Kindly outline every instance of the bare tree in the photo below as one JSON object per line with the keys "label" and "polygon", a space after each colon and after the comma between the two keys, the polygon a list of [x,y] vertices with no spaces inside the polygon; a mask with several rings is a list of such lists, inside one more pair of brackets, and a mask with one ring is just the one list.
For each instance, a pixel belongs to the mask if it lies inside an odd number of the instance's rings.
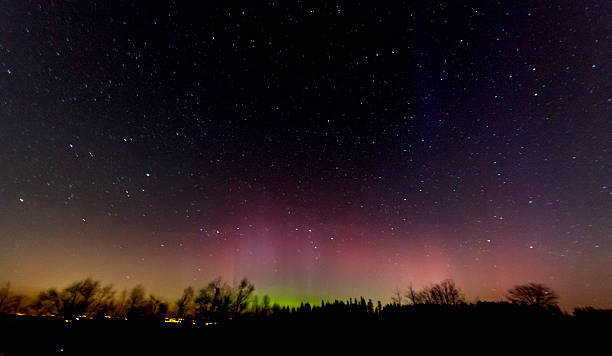
{"label": "bare tree", "polygon": [[239,284],[236,288],[235,293],[233,300],[233,308],[234,313],[239,314],[243,312],[247,308],[249,300],[254,292],[254,285],[249,282],[247,278],[243,278]]}
{"label": "bare tree", "polygon": [[146,302],[148,311],[147,315],[155,318],[160,319],[164,318],[168,312],[168,304],[161,299],[151,294]]}
{"label": "bare tree", "polygon": [[454,305],[455,306],[465,302],[465,300],[460,290],[451,279],[447,279],[438,284],[434,284],[419,291],[417,291],[410,285],[405,295],[412,305],[420,304]]}
{"label": "bare tree", "polygon": [[203,319],[222,319],[227,317],[231,308],[232,296],[231,288],[225,283],[223,283],[220,277],[211,282],[205,287],[200,290],[198,296],[195,300],[197,316]]}
{"label": "bare tree", "polygon": [[392,302],[393,304],[402,305],[403,299],[403,295],[399,287],[396,287],[395,291],[393,293],[392,298]]}
{"label": "bare tree", "polygon": [[52,288],[45,291],[39,293],[36,301],[33,307],[38,315],[60,315],[60,312],[63,308],[59,294],[54,288]]}
{"label": "bare tree", "polygon": [[180,318],[192,317],[194,297],[194,291],[193,287],[189,286],[189,287],[185,288],[181,297],[176,303],[177,305],[177,317]]}
{"label": "bare tree", "polygon": [[59,292],[53,288],[40,293],[35,304],[35,308],[39,314],[48,315],[56,315],[67,319],[71,319],[80,316],[85,316],[92,317],[104,312],[109,308],[113,301],[114,293],[112,285],[105,287],[101,287],[99,281],[94,281],[90,278],[74,283]]}
{"label": "bare tree", "polygon": [[511,302],[515,304],[520,304],[532,306],[548,307],[557,305],[559,297],[552,289],[542,284],[532,283],[524,285],[518,285],[508,291],[506,298]]}
{"label": "bare tree", "polygon": [[123,318],[127,316],[127,313],[130,307],[128,297],[128,292],[125,288],[121,293],[118,299],[113,302],[113,311],[112,315],[115,317]]}
{"label": "bare tree", "polygon": [[116,292],[112,284],[101,288],[98,288],[93,299],[89,305],[87,309],[87,315],[94,317],[102,317],[106,315],[110,315],[114,311],[115,307],[115,301],[114,297]]}
{"label": "bare tree", "polygon": [[140,285],[136,285],[130,292],[127,298],[126,303],[126,314],[127,318],[139,318],[147,316],[148,313],[144,287]]}
{"label": "bare tree", "polygon": [[464,299],[459,289],[455,285],[454,280],[447,279],[440,283],[436,284],[429,288],[429,295],[434,304],[455,305],[463,303]]}
{"label": "bare tree", "polygon": [[196,315],[203,319],[219,320],[226,319],[234,315],[240,314],[247,308],[255,288],[245,277],[236,287],[232,288],[225,283],[219,277],[211,282],[205,287],[200,290],[195,301]]}
{"label": "bare tree", "polygon": [[129,293],[129,295],[125,292],[123,293],[117,308],[116,316],[124,316],[129,319],[134,318],[134,319],[153,318],[160,319],[165,317],[168,312],[168,303],[157,297],[151,294],[147,298],[144,287],[140,285],[136,285]]}
{"label": "bare tree", "polygon": [[16,313],[19,309],[23,299],[23,296],[19,295],[11,295],[10,287],[10,283],[8,281],[4,287],[0,288],[0,312],[7,313]]}
{"label": "bare tree", "polygon": [[412,284],[410,284],[405,295],[412,305],[414,305],[419,304],[423,302],[423,292],[418,292],[414,289]]}

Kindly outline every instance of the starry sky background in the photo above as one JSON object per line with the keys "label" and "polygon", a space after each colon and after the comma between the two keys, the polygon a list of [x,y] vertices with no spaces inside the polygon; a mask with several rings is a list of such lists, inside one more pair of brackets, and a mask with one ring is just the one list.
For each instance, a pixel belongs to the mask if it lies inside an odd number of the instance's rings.
{"label": "starry sky background", "polygon": [[389,301],[395,287],[420,286],[452,277],[469,298],[499,300],[512,285],[533,281],[547,284],[561,295],[562,306],[612,307],[612,2],[606,1],[482,1],[452,2],[397,1],[387,6],[368,2],[250,2],[228,4],[224,1],[179,2],[157,1],[0,1],[0,280],[26,291],[67,284],[88,276],[125,288],[141,283],[151,292],[173,300],[188,285],[200,287],[219,275],[231,283],[247,275],[259,293],[284,303],[362,296]]}

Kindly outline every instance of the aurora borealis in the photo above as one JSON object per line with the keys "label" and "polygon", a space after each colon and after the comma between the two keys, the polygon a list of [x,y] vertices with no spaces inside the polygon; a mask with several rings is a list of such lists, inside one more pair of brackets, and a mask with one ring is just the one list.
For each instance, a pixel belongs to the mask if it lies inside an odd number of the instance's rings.
{"label": "aurora borealis", "polygon": [[59,286],[90,276],[124,289],[141,283],[149,291],[174,300],[187,285],[202,286],[219,275],[231,284],[246,275],[255,285],[256,293],[284,303],[363,296],[388,302],[395,287],[420,286],[452,277],[469,299],[500,299],[512,285],[533,281],[548,284],[560,295],[561,306],[612,307],[612,3],[601,1],[544,1],[395,2],[388,5],[352,2],[227,2],[120,1],[20,1],[0,3],[0,279],[23,291]]}

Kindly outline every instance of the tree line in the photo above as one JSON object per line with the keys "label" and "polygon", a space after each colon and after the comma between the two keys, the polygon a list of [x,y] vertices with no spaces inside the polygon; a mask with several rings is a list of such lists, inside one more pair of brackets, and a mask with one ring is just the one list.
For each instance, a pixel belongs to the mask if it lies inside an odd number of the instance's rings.
{"label": "tree line", "polygon": [[[147,294],[143,286],[139,285],[129,290],[125,290],[118,294],[113,285],[104,285],[87,277],[60,290],[53,288],[40,292],[35,298],[28,300],[23,296],[12,293],[9,282],[0,289],[0,313],[11,314],[22,314],[59,317],[68,320],[80,318],[100,319],[105,318],[137,320],[171,320],[177,322],[193,321],[222,322],[238,319],[275,317],[291,315],[320,314],[332,314],[378,316],[417,310],[440,310],[440,306],[447,309],[464,310],[478,306],[484,309],[488,302],[468,304],[465,297],[453,280],[446,280],[417,290],[410,284],[405,290],[395,289],[390,304],[383,305],[380,301],[375,302],[362,298],[350,298],[346,301],[322,302],[319,306],[304,302],[298,307],[290,307],[272,303],[270,297],[266,295],[261,298],[254,294],[255,286],[244,277],[236,286],[230,286],[219,277],[200,289],[195,289],[191,286],[185,288],[180,298],[173,302],[169,302],[152,294]],[[561,314],[558,304],[559,296],[550,288],[542,284],[530,283],[516,286],[508,290],[505,302],[493,302],[498,310],[504,307],[536,308],[554,314]],[[596,310],[592,308],[576,308],[574,314],[586,315]]]}
{"label": "tree line", "polygon": [[[12,293],[9,282],[0,289],[0,313],[13,314],[25,314],[41,316],[55,316],[68,320],[83,318],[163,319],[167,317],[209,320],[222,320],[231,318],[241,314],[250,306],[257,308],[257,299],[253,297],[254,287],[245,277],[237,286],[231,287],[219,277],[197,291],[191,286],[185,289],[182,296],[175,302],[171,303],[153,294],[147,294],[143,285],[138,285],[129,290],[123,290],[119,295],[112,284],[104,286],[98,281],[87,278],[70,285],[61,290],[53,288],[40,292],[34,299],[28,300],[25,296]],[[269,297],[264,296],[264,304],[269,303]]]}

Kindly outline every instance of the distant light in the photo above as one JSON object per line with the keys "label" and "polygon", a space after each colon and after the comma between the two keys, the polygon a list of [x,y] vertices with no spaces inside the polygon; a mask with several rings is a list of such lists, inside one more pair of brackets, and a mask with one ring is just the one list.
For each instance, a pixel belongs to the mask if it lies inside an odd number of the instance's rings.
{"label": "distant light", "polygon": [[24,199],[23,198],[19,198],[19,200],[22,204],[24,201]]}

